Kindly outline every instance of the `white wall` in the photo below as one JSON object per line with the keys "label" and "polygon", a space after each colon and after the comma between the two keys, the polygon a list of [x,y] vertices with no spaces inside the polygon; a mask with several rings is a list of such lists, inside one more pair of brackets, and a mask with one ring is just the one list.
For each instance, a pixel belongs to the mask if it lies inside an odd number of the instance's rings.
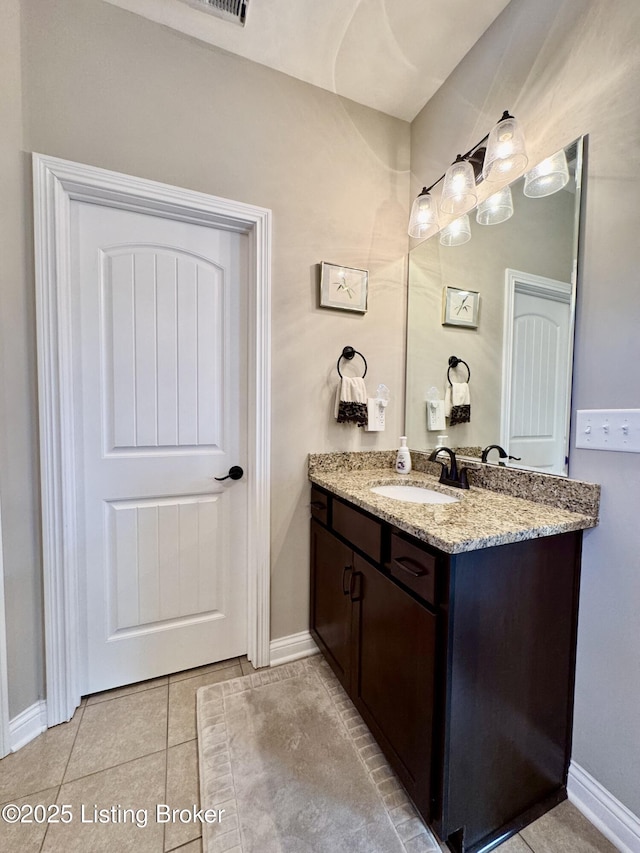
{"label": "white wall", "polygon": [[[395,447],[403,419],[405,279],[409,193],[409,125],[241,58],[223,52],[98,0],[12,1],[10,27],[1,31],[8,42],[2,88],[10,90],[0,167],[5,178],[3,216],[10,222],[2,271],[8,282],[2,305],[5,371],[2,377],[4,436],[0,443],[8,607],[11,714],[15,715],[43,695],[41,576],[37,503],[37,420],[35,394],[35,337],[31,238],[23,235],[23,216],[31,220],[29,152],[36,151],[271,208],[274,215],[273,275],[272,638],[293,634],[308,628],[308,494],[305,459],[309,451]],[[347,343],[364,352],[370,365],[367,381],[371,390],[384,381],[393,393],[386,434],[366,434],[352,426],[336,425],[331,416],[338,356]],[[370,310],[364,317],[317,308],[316,264],[324,260],[370,269]],[[18,5],[22,10],[22,102],[20,95]]]}
{"label": "white wall", "polygon": [[[640,99],[640,4],[631,0],[513,0],[412,124],[412,193],[441,174],[457,151],[466,150],[484,135],[507,107],[523,122],[533,163],[584,133],[589,134],[588,174],[578,301],[573,409],[640,406],[639,335],[640,203]],[[601,526],[585,534],[580,609],[573,759],[636,814],[640,814],[640,558],[638,523],[640,512],[640,455],[571,450],[570,476],[602,484]]]}

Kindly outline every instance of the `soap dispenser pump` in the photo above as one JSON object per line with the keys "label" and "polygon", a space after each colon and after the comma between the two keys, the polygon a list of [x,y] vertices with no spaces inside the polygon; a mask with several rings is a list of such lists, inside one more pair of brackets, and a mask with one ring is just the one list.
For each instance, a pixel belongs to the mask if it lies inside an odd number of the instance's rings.
{"label": "soap dispenser pump", "polygon": [[397,473],[404,474],[410,473],[411,469],[411,458],[409,449],[407,447],[407,437],[403,435],[400,439],[400,446],[397,452],[395,468]]}

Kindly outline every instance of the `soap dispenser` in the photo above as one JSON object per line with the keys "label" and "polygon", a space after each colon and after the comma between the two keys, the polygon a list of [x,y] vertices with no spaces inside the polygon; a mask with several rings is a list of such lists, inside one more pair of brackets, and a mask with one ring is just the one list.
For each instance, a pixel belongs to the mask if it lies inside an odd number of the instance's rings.
{"label": "soap dispenser", "polygon": [[400,439],[400,446],[397,452],[395,468],[397,473],[404,474],[410,473],[411,469],[411,458],[409,449],[407,447],[407,437],[403,435]]}

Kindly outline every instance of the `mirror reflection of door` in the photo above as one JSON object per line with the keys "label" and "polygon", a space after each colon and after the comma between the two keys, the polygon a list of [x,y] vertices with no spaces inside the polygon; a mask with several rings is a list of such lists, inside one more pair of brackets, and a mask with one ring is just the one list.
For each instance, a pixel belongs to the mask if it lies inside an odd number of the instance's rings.
{"label": "mirror reflection of door", "polygon": [[512,457],[520,457],[519,466],[554,474],[567,474],[566,446],[569,428],[569,395],[572,355],[572,287],[570,283],[506,269],[505,324],[503,363],[503,393],[501,443]]}

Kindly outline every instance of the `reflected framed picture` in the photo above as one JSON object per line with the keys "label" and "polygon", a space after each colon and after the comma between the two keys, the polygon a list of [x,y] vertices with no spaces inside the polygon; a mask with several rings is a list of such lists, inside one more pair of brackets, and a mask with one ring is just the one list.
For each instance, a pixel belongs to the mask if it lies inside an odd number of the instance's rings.
{"label": "reflected framed picture", "polygon": [[320,306],[325,307],[361,313],[366,313],[367,309],[368,287],[368,271],[355,268],[351,268],[322,261],[321,265],[320,288]]}
{"label": "reflected framed picture", "polygon": [[442,325],[460,326],[472,328],[477,328],[480,296],[479,292],[459,289],[454,287],[444,286],[443,293]]}

